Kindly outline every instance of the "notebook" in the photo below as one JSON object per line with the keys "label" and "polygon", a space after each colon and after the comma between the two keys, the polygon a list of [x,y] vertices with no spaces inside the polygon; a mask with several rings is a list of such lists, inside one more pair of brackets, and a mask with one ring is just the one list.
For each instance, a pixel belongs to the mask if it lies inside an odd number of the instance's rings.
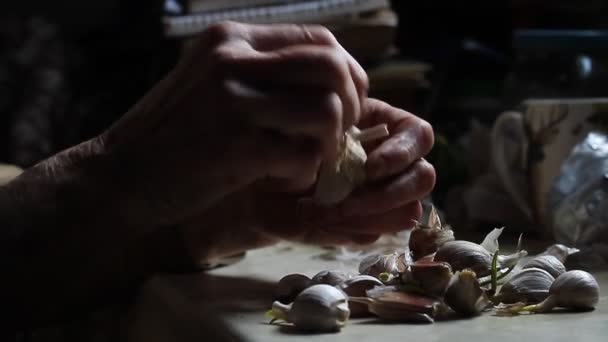
{"label": "notebook", "polygon": [[251,23],[263,24],[287,22],[292,23],[322,23],[334,21],[338,18],[345,20],[356,17],[358,13],[386,8],[390,6],[389,0],[308,0],[256,7],[228,9],[208,12],[194,13],[182,16],[168,16],[162,19],[166,36],[171,37],[187,37],[201,32],[208,26],[216,22],[228,20]]}
{"label": "notebook", "polygon": [[186,6],[188,13],[207,12],[211,11],[237,8],[252,7],[280,4],[286,4],[301,1],[303,0],[186,0]]}

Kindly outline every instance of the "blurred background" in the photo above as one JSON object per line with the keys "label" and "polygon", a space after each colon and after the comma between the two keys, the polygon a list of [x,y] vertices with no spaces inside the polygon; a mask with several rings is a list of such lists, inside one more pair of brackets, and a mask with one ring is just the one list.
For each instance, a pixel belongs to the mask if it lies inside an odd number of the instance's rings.
{"label": "blurred background", "polygon": [[520,108],[522,101],[529,98],[590,98],[604,96],[608,76],[608,35],[603,30],[607,29],[608,2],[601,0],[497,0],[493,1],[383,0],[114,0],[94,1],[58,0],[52,1],[23,0],[4,4],[0,19],[0,161],[26,167],[60,150],[97,134],[119,117],[171,68],[195,35],[212,22],[225,19],[253,22],[278,22],[321,23],[331,28],[342,43],[369,71],[371,82],[371,95],[424,117],[434,125],[437,136],[436,146],[429,158],[438,169],[438,184],[431,200],[442,209],[449,221],[472,229],[496,222],[511,224],[518,231],[532,231],[537,221],[525,216],[496,179],[480,185],[478,181],[492,169],[491,128],[501,112]]}

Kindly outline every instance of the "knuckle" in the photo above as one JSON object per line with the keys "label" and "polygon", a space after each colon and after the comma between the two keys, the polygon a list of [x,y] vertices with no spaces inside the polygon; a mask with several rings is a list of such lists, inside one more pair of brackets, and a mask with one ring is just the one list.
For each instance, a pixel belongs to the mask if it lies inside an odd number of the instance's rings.
{"label": "knuckle", "polygon": [[319,67],[326,71],[327,76],[337,80],[341,83],[348,81],[348,70],[347,63],[346,59],[341,52],[334,48],[327,48],[322,51],[324,52],[319,54],[318,59],[319,57],[318,63]]}
{"label": "knuckle", "polygon": [[218,43],[228,40],[234,35],[238,28],[239,24],[233,22],[227,21],[215,23],[209,26],[205,31],[204,36],[208,39],[213,42]]}
{"label": "knuckle", "polygon": [[434,144],[434,132],[431,124],[424,120],[420,119],[419,134],[419,141],[424,154],[427,154],[432,148]]}
{"label": "knuckle", "polygon": [[307,25],[302,27],[306,34],[311,38],[313,43],[318,43],[332,45],[336,44],[337,40],[333,34],[328,28],[321,25]]}

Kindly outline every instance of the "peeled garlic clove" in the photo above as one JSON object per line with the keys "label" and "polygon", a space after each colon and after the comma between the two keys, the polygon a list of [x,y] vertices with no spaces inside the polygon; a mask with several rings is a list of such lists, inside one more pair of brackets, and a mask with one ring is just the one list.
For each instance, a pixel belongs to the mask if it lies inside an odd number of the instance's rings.
{"label": "peeled garlic clove", "polygon": [[351,277],[351,275],[345,272],[338,270],[326,270],[318,273],[312,278],[312,284],[324,284],[334,286],[336,286],[342,283]]}
{"label": "peeled garlic clove", "polygon": [[292,302],[303,290],[312,285],[312,280],[306,276],[301,274],[290,274],[280,279],[278,283],[277,288],[275,294],[275,300],[287,304]]}
{"label": "peeled garlic clove", "polygon": [[470,269],[476,273],[480,277],[488,275],[490,272],[492,256],[485,248],[475,243],[461,240],[447,242],[439,248],[433,260],[440,262],[446,262],[450,264],[453,271],[460,271],[466,269]]}
{"label": "peeled garlic clove", "polygon": [[466,269],[465,270],[456,272],[453,276],[444,297],[444,300],[447,305],[456,312],[462,315],[471,316],[478,315],[488,306],[489,301],[485,292],[481,287],[477,279],[477,275],[472,270]]}
{"label": "peeled garlic clove", "polygon": [[523,269],[532,268],[536,268],[544,270],[551,274],[555,278],[562,274],[566,272],[566,268],[560,260],[554,256],[550,255],[541,255],[534,258],[529,261],[522,267]]}
{"label": "peeled garlic clove", "polygon": [[547,271],[537,268],[526,268],[516,274],[503,285],[496,299],[502,302],[509,303],[513,303],[521,301],[531,303],[537,303],[546,299],[549,295],[549,290],[555,280],[555,278]]}
{"label": "peeled garlic clove", "polygon": [[338,331],[345,325],[349,318],[350,314],[347,296],[340,290],[332,286],[323,284],[311,286],[298,295],[291,305],[285,305],[279,302],[273,303],[273,312],[277,318],[283,319],[288,322],[293,323],[296,329],[313,332],[327,332]]}
{"label": "peeled garlic clove", "polygon": [[599,285],[594,277],[590,273],[580,270],[573,270],[562,274],[555,280],[550,289],[550,296],[543,302],[533,307],[530,311],[537,312],[547,312],[551,310],[555,307],[560,307],[577,310],[593,310],[599,301]]}
{"label": "peeled garlic clove", "polygon": [[409,278],[416,284],[426,293],[430,295],[439,297],[443,296],[453,276],[451,267],[448,263],[442,262],[416,262],[410,266],[410,274]]}
{"label": "peeled garlic clove", "polygon": [[369,275],[378,278],[380,274],[385,273],[396,276],[397,275],[405,270],[406,266],[404,263],[404,259],[400,258],[398,254],[394,252],[394,254],[385,255],[377,254],[371,255],[365,258],[360,262],[359,269],[359,273],[365,275]]}
{"label": "peeled garlic clove", "polygon": [[563,264],[565,264],[567,258],[571,255],[578,253],[580,250],[576,248],[572,248],[561,244],[555,244],[548,247],[541,255],[550,255],[555,257]]}
{"label": "peeled garlic clove", "polygon": [[[374,277],[366,275],[358,275],[345,281],[341,284],[338,287],[349,296],[358,297],[364,297],[367,295],[367,291],[379,286],[384,286],[381,281]],[[351,312],[351,317],[362,317],[370,314],[367,304],[349,302],[349,308]]]}
{"label": "peeled garlic clove", "polygon": [[339,148],[338,158],[334,164],[330,164],[324,163],[321,168],[318,179],[314,195],[314,200],[318,203],[324,205],[332,205],[343,201],[354,189],[365,181],[366,177],[365,164],[367,160],[367,155],[360,141],[371,141],[388,135],[387,126],[383,124],[366,130],[360,131],[354,126],[345,133]]}

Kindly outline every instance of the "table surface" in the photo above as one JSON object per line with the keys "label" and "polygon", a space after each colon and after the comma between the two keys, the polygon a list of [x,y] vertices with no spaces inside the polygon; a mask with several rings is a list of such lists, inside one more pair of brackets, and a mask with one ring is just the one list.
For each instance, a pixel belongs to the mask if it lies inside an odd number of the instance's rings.
{"label": "table surface", "polygon": [[[358,342],[409,338],[413,341],[472,341],[484,338],[496,341],[513,341],[519,339],[556,341],[604,341],[608,333],[608,299],[602,291],[596,311],[581,313],[560,313],[529,315],[513,317],[498,317],[488,313],[476,318],[437,322],[433,324],[382,323],[373,318],[352,320],[341,332],[328,334],[301,334],[281,325],[269,325],[264,313],[271,306],[273,285],[281,277],[290,273],[302,273],[311,276],[321,270],[330,269],[355,270],[355,264],[327,260],[322,256],[328,252],[322,249],[300,246],[281,245],[248,253],[245,259],[236,264],[200,275],[161,277],[153,279],[146,285],[136,309],[135,322],[132,326],[130,340],[163,341],[225,340],[230,341],[352,341],[356,339]],[[608,270],[594,273],[602,289],[608,287]]]}

